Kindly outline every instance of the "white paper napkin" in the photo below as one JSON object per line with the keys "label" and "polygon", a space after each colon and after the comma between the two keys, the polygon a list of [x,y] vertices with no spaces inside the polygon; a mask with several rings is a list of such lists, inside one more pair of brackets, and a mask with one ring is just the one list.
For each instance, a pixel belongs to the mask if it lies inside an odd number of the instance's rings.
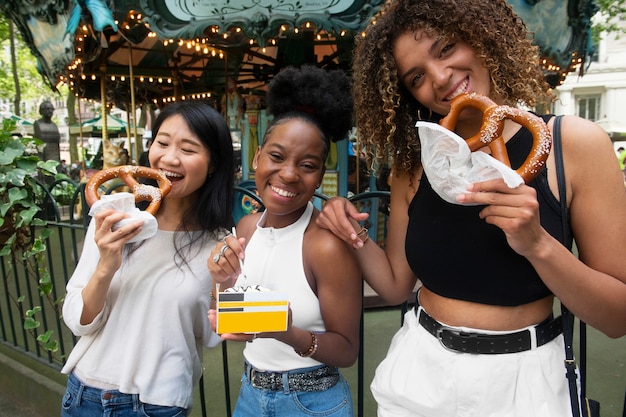
{"label": "white paper napkin", "polygon": [[139,210],[135,205],[135,196],[131,193],[123,192],[101,196],[100,200],[96,201],[90,208],[89,215],[93,216],[105,209],[113,209],[117,211],[129,214],[131,216],[124,219],[115,224],[112,229],[114,231],[128,224],[137,220],[144,220],[141,232],[135,237],[128,241],[128,243],[141,241],[149,238],[155,235],[158,229],[158,224],[156,218],[151,214],[147,212]]}
{"label": "white paper napkin", "polygon": [[420,140],[422,165],[432,187],[442,199],[453,204],[474,205],[473,203],[460,203],[456,200],[456,196],[467,192],[467,188],[469,184],[493,179],[502,178],[509,188],[515,188],[524,182],[520,175],[505,164],[483,152],[471,152],[464,139],[452,132],[435,123],[418,121],[416,125]]}

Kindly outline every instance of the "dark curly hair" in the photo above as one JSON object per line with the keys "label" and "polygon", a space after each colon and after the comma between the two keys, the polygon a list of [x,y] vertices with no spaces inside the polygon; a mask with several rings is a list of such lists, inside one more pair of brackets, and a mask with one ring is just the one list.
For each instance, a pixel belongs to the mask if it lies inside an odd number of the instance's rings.
{"label": "dark curly hair", "polygon": [[326,145],[326,157],[331,141],[335,142],[344,139],[353,125],[353,102],[351,92],[351,83],[349,78],[342,70],[335,70],[327,71],[308,64],[299,68],[293,67],[287,67],[275,76],[269,86],[266,98],[268,111],[274,118],[266,130],[263,140],[263,145],[274,127],[291,119],[298,118],[314,124],[321,132]]}
{"label": "dark curly hair", "polygon": [[369,158],[380,166],[391,162],[394,170],[400,174],[409,174],[420,166],[420,145],[414,125],[419,112],[423,118],[438,122],[442,115],[433,114],[413,98],[399,80],[393,54],[393,44],[397,37],[408,32],[423,30],[428,34],[467,43],[489,71],[492,93],[509,105],[522,105],[532,107],[539,103],[547,103],[554,97],[540,69],[540,57],[538,47],[534,46],[525,25],[504,0],[394,0],[387,3],[375,20],[370,24],[362,38],[358,38],[353,63],[353,84],[355,108],[359,109],[356,115],[357,134],[370,153]]}

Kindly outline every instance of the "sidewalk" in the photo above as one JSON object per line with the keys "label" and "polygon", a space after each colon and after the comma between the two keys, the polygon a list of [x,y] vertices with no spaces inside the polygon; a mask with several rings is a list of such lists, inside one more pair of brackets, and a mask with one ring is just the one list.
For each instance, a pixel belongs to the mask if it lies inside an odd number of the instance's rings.
{"label": "sidewalk", "polygon": [[0,344],[0,417],[60,417],[60,409],[61,399],[65,391],[64,378],[58,371],[29,356],[17,352],[4,344]]}
{"label": "sidewalk", "polygon": [[[29,407],[15,401],[16,400],[11,399],[0,389],[0,417],[47,417],[37,413]],[[52,414],[51,412],[50,416],[55,415],[60,415],[60,409],[57,414]]]}

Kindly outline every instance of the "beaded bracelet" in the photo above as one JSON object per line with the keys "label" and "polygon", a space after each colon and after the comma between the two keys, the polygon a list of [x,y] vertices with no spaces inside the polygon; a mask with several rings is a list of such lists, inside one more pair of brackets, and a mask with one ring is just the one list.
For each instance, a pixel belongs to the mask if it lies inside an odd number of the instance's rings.
{"label": "beaded bracelet", "polygon": [[312,332],[310,332],[311,338],[311,343],[307,351],[305,352],[301,352],[299,351],[294,348],[294,351],[300,356],[306,358],[313,356],[316,352],[318,347],[318,340],[316,334]]}
{"label": "beaded bracelet", "polygon": [[362,227],[360,231],[357,233],[357,237],[362,240],[363,244],[365,244],[369,238],[368,229],[364,227]]}

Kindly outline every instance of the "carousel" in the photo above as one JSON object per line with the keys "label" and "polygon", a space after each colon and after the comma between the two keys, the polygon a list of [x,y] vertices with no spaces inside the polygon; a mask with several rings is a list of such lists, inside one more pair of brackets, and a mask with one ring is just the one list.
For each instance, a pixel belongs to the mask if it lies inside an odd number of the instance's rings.
{"label": "carousel", "polygon": [[[221,110],[233,131],[233,146],[241,153],[241,181],[250,181],[254,175],[250,168],[252,155],[268,123],[264,107],[265,86],[281,68],[291,65],[313,64],[323,68],[342,69],[349,73],[354,41],[382,7],[383,0],[323,0],[316,3],[284,0],[218,0],[165,2],[154,0],[50,0],[35,2],[24,0],[8,0],[0,3],[0,11],[13,21],[38,61],[40,72],[54,92],[61,83],[69,86],[77,101],[94,100],[101,103],[101,141],[113,145],[108,135],[109,108],[115,107],[126,111],[129,116],[125,122],[131,153],[138,155],[143,151],[141,124],[142,110],[156,109],[175,100],[206,100]],[[583,72],[590,49],[590,21],[597,8],[593,0],[509,0],[510,4],[524,20],[542,52],[544,70],[551,84],[557,87],[571,71]],[[358,145],[350,137],[332,149],[321,193],[331,196],[348,194],[349,164]],[[362,187],[359,182],[376,189],[375,181],[359,177],[362,170],[356,169],[357,193]],[[79,120],[75,130],[83,144],[83,120]],[[105,160],[104,167],[115,164]]]}

